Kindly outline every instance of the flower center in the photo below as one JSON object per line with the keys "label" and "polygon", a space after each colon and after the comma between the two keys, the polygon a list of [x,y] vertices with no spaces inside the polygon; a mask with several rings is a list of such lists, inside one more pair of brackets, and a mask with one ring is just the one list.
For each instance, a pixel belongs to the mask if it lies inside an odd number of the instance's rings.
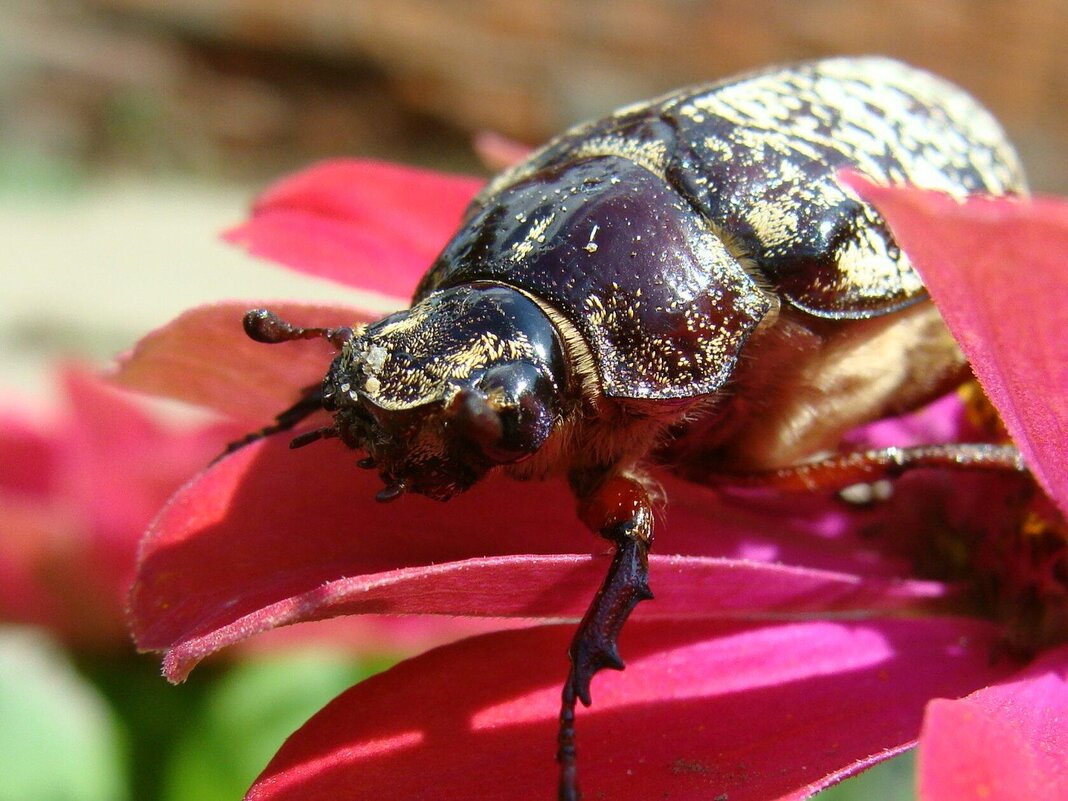
{"label": "flower center", "polygon": [[[918,551],[920,572],[963,581],[970,589],[969,598],[971,611],[1005,624],[1005,650],[1026,658],[1047,647],[1068,642],[1068,523],[1030,475],[960,475],[954,479],[944,518],[929,530]],[[996,441],[1009,441],[1005,429],[989,401],[975,385],[962,391],[968,421],[984,437]]]}
{"label": "flower center", "polygon": [[1000,535],[995,531],[978,544],[973,557],[977,587],[988,613],[1006,624],[1006,648],[1022,655],[1029,655],[1041,649],[1068,641],[1068,527],[1058,512],[1032,480],[1028,492],[1022,493],[1017,527]]}

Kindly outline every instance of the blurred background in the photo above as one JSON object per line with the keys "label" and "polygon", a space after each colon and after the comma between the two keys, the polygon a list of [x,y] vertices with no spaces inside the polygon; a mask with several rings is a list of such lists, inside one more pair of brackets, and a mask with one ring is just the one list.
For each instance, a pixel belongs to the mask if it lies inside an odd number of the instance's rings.
{"label": "blurred background", "polygon": [[[216,240],[218,231],[240,220],[252,196],[270,180],[318,159],[342,155],[384,158],[460,172],[490,174],[472,142],[488,133],[534,145],[573,123],[673,88],[777,62],[841,54],[883,53],[903,59],[960,83],[995,112],[1016,142],[1037,192],[1068,193],[1068,57],[1068,3],[1058,0],[750,0],[746,3],[652,0],[303,0],[0,0],[0,406],[17,420],[40,457],[58,418],[71,415],[72,379],[57,380],[57,363],[101,364],[149,330],[199,302],[225,298],[343,299],[343,291],[259,263]],[[35,627],[5,627],[0,646],[0,800],[237,798],[285,734],[353,679],[386,663],[385,657],[354,662],[335,653],[296,651],[208,673],[179,691],[158,681],[154,659],[133,657],[121,634],[79,643],[54,619],[0,605],[0,615]],[[0,529],[0,559],[22,558],[46,523],[12,528],[10,511],[43,487],[26,481],[0,483],[6,531]],[[835,798],[911,798],[908,760],[832,791]],[[42,767],[40,742],[54,755],[83,760],[68,782],[59,765]],[[82,531],[88,526],[65,499],[63,524]],[[0,473],[26,461],[21,455],[0,461]],[[55,687],[66,688],[54,715],[39,710],[57,702]],[[11,580],[10,566],[0,561],[0,582]]]}

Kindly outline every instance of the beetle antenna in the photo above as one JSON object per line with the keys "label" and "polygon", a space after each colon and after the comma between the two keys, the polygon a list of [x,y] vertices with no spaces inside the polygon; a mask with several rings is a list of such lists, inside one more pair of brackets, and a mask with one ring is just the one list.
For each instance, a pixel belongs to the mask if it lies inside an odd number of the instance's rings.
{"label": "beetle antenna", "polygon": [[317,385],[305,389],[300,400],[276,416],[275,423],[248,434],[243,437],[228,444],[223,451],[212,461],[212,465],[225,456],[236,451],[249,444],[277,433],[291,429],[301,421],[323,408],[322,401],[322,387]]}
{"label": "beetle antenna", "polygon": [[300,448],[322,439],[336,438],[340,436],[340,432],[333,426],[327,426],[306,432],[295,437],[289,444],[290,449],[295,449]]}
{"label": "beetle antenna", "polygon": [[246,333],[254,341],[271,344],[297,340],[322,338],[328,341],[338,349],[352,337],[352,329],[348,327],[329,328],[296,326],[282,319],[273,312],[266,309],[252,309],[243,316],[243,326]]}

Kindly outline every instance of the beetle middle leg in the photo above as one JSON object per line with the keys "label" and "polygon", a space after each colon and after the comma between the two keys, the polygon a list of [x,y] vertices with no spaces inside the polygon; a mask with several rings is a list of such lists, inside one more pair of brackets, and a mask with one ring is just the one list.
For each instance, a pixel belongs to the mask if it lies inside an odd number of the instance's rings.
{"label": "beetle middle leg", "polygon": [[705,484],[724,486],[758,486],[784,491],[820,492],[840,490],[852,485],[896,477],[913,469],[924,468],[1013,472],[1027,472],[1017,446],[1010,444],[975,443],[949,443],[909,447],[895,447],[843,453],[822,459],[782,468],[747,472],[728,472],[695,460],[675,470],[682,477]]}
{"label": "beetle middle leg", "polygon": [[648,555],[653,539],[653,509],[647,490],[638,477],[616,473],[585,492],[579,487],[581,518],[592,528],[615,545],[615,553],[606,577],[579,625],[569,650],[571,665],[562,693],[557,758],[560,768],[559,801],[576,801],[579,797],[576,772],[575,717],[576,698],[585,706],[591,705],[590,683],[594,675],[604,667],[622,671],[624,664],[618,653],[617,640],[619,632],[633,609],[640,601],[653,598],[648,581]]}

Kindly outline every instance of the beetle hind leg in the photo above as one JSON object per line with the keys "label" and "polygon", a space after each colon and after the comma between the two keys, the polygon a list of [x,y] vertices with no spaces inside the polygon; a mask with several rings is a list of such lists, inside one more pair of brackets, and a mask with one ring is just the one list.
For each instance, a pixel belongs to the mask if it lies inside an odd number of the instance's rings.
{"label": "beetle hind leg", "polygon": [[617,641],[620,630],[639,601],[652,599],[648,578],[648,555],[652,542],[652,508],[646,491],[637,479],[615,475],[599,485],[582,503],[582,518],[615,546],[615,553],[606,577],[579,625],[569,650],[571,666],[563,690],[558,736],[557,762],[560,766],[559,801],[578,801],[575,732],[576,699],[588,707],[591,703],[590,685],[594,674],[605,668],[623,670],[624,664],[618,653]]}

